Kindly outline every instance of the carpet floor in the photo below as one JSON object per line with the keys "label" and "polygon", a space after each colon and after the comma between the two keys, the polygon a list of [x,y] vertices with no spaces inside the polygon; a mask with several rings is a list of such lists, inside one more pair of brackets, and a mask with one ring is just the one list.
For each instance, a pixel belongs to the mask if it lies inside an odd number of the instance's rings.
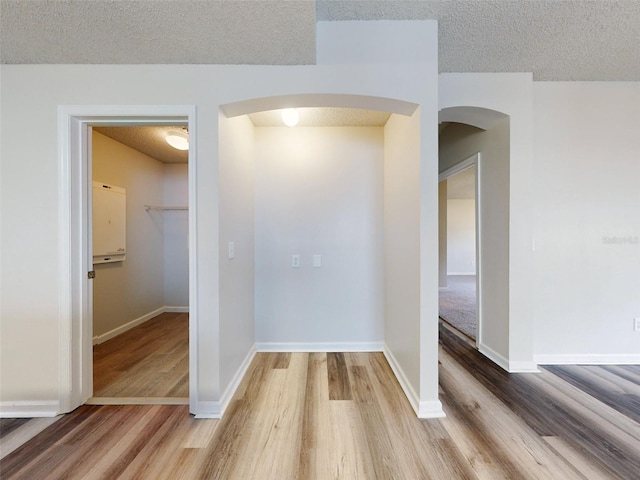
{"label": "carpet floor", "polygon": [[477,319],[476,304],[476,277],[464,275],[451,275],[447,277],[447,288],[439,290],[439,316],[448,323],[472,338],[476,340]]}

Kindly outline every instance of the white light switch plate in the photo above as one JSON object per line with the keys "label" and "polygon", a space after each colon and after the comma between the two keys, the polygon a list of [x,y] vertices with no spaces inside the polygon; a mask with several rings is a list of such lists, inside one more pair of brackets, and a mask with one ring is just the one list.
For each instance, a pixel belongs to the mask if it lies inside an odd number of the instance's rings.
{"label": "white light switch plate", "polygon": [[314,268],[318,268],[322,266],[322,256],[318,254],[314,255],[313,256],[313,266]]}
{"label": "white light switch plate", "polygon": [[233,259],[235,256],[235,247],[234,242],[228,242],[228,259]]}

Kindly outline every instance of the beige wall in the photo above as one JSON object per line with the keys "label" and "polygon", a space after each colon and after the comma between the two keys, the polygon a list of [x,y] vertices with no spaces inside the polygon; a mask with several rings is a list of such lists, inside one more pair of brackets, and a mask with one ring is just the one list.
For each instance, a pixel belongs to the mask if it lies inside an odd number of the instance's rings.
{"label": "beige wall", "polygon": [[140,318],[164,306],[164,217],[162,212],[145,210],[143,205],[163,205],[163,163],[121,144],[95,131],[93,137],[93,180],[125,188],[127,193],[126,250],[126,261],[94,265],[96,277],[93,283],[93,298],[94,338],[99,337],[127,323]]}
{"label": "beige wall", "polygon": [[476,244],[475,219],[475,200],[471,199],[448,199],[447,204],[447,272],[450,275],[474,275],[475,271],[476,255],[475,256]]}
{"label": "beige wall", "polygon": [[411,117],[392,115],[386,125],[384,132],[384,236],[385,258],[385,341],[389,350],[403,367],[410,385],[420,385],[420,357],[421,325],[419,320],[421,315],[420,290],[421,285],[420,270],[420,171],[421,167],[420,144],[420,112],[418,111]]}
{"label": "beige wall", "polygon": [[[189,304],[189,261],[188,238],[188,210],[172,210],[163,212],[164,225],[164,306],[187,308]],[[188,206],[188,166],[185,162],[178,164],[164,164],[164,181],[163,204],[169,206]]]}

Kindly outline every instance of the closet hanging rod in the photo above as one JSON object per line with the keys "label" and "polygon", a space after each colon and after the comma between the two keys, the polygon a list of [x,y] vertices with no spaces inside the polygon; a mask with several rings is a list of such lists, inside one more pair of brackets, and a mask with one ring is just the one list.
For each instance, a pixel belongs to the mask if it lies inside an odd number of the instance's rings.
{"label": "closet hanging rod", "polygon": [[167,210],[188,210],[188,206],[159,206],[145,205],[144,207],[146,211],[153,210],[158,210],[162,211]]}

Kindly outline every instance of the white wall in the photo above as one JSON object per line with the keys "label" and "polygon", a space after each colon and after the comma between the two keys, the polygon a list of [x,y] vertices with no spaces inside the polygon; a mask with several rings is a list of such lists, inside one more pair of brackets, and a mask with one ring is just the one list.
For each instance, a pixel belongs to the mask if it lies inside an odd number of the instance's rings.
{"label": "white wall", "polygon": [[385,255],[385,341],[387,348],[403,368],[409,385],[419,385],[420,377],[420,344],[420,323],[414,320],[420,317],[420,241],[420,115],[418,111],[413,117],[392,115],[386,125],[384,132],[384,233]]}
{"label": "white wall", "polygon": [[[507,271],[500,274],[500,286],[508,285],[508,298],[495,298],[493,308],[499,308],[503,324],[495,331],[490,332],[494,338],[481,337],[487,344],[479,348],[506,369],[513,372],[536,371],[533,355],[533,306],[532,275],[534,258],[532,249],[533,233],[532,171],[533,155],[533,82],[531,73],[452,73],[440,75],[439,94],[440,120],[461,122],[475,125],[480,120],[488,121],[484,128],[492,129],[508,115],[509,130],[505,140],[509,142],[508,172],[503,168],[498,176],[492,178],[490,187],[495,186],[496,193],[507,189],[508,203],[501,206],[500,210],[489,212],[497,223],[508,223],[508,241],[502,240],[501,270],[504,264],[504,257],[508,258]],[[488,220],[482,215],[481,222]]]}
{"label": "white wall", "polygon": [[95,264],[96,277],[93,282],[93,336],[99,338],[128,323],[140,319],[164,306],[164,218],[162,212],[146,211],[143,205],[161,205],[163,196],[163,164],[157,160],[97,132],[93,132],[93,180],[125,188],[127,193],[126,204],[126,259],[122,262]]}
{"label": "white wall", "polygon": [[476,258],[475,253],[476,247],[475,242],[476,238],[475,231],[475,200],[471,199],[448,199],[447,204],[447,270],[449,275],[475,275],[475,266]]}
{"label": "white wall", "polygon": [[535,351],[538,362],[627,362],[640,363],[640,332],[633,332],[633,317],[640,317],[640,137],[640,83],[619,82],[615,83],[544,82],[534,84],[535,175],[532,181],[535,210],[535,269],[533,273],[535,298]]}
{"label": "white wall", "polygon": [[448,183],[446,179],[439,182],[438,208],[439,223],[438,227],[439,259],[439,288],[447,288],[447,204],[447,197]]}
{"label": "white wall", "polygon": [[[255,243],[254,222],[254,163],[255,157],[254,134],[255,130],[247,115],[229,119],[220,113],[219,122],[220,156],[219,171],[220,193],[220,243],[219,247],[220,269],[220,337],[226,340],[220,343],[220,370],[221,384],[226,387],[234,385],[239,379],[234,377],[251,351],[254,344],[254,319],[255,315],[254,298]],[[234,243],[234,257],[229,259],[229,242]],[[223,393],[228,397],[232,392],[227,388]]]}
{"label": "white wall", "polygon": [[[66,295],[69,283],[64,252],[75,256],[79,253],[67,249],[74,239],[58,226],[74,219],[61,207],[68,197],[67,174],[63,167],[68,154],[61,150],[64,112],[58,110],[61,105],[110,106],[108,112],[127,111],[126,105],[183,105],[195,109],[193,136],[194,175],[193,235],[189,238],[196,264],[192,274],[198,276],[189,308],[199,337],[190,343],[196,365],[192,412],[219,415],[221,395],[229,386],[221,383],[220,345],[226,342],[220,323],[220,254],[219,109],[234,102],[285,95],[316,94],[312,97],[294,97],[293,106],[340,106],[355,97],[365,106],[369,97],[381,97],[421,106],[423,119],[421,134],[429,140],[421,145],[422,162],[435,162],[437,143],[437,25],[434,21],[421,22],[425,41],[420,47],[425,57],[421,63],[406,65],[366,64],[293,66],[138,65],[2,65],[0,91],[2,132],[0,146],[2,169],[0,196],[2,245],[0,358],[2,379],[1,408],[52,414],[61,410],[71,396],[65,382],[71,369],[60,347],[69,337],[73,324],[71,298]],[[421,360],[432,366],[421,370],[421,380],[433,386],[429,394],[437,399],[437,172],[429,170],[422,176],[427,193],[424,203],[424,231],[434,233],[433,262],[426,256],[420,257],[426,277],[434,276],[433,298],[426,302],[433,311],[432,327],[421,332],[433,338]],[[391,35],[387,39],[399,52],[407,46]],[[404,22],[397,22],[396,29],[402,31]],[[33,132],[38,131],[38,141],[33,141]],[[33,272],[38,271],[38,282],[33,280]],[[389,100],[384,103],[393,107],[396,102]],[[83,272],[72,272],[76,279]],[[427,211],[432,204],[433,215]]]}
{"label": "white wall", "polygon": [[[383,283],[382,204],[383,130],[378,127],[262,127],[256,130],[256,341],[264,348],[304,348],[310,344],[312,348],[380,348],[382,344],[384,307]],[[300,268],[291,268],[293,253],[301,256]],[[321,255],[322,267],[313,268],[313,255]]]}
{"label": "white wall", "polygon": [[[167,210],[162,213],[164,220],[164,305],[170,307],[181,307],[185,308],[189,306],[189,278],[188,247],[188,210]],[[188,206],[188,164],[183,163],[179,164],[163,164],[163,200],[162,205],[169,206]]]}
{"label": "white wall", "polygon": [[482,267],[480,273],[480,319],[479,349],[490,355],[495,352],[503,359],[507,359],[509,354],[509,195],[509,118],[500,122],[491,129],[486,131],[462,124],[453,124],[444,129],[440,137],[440,170],[445,170],[479,152],[480,154],[479,183],[481,229],[480,256],[482,260]]}

